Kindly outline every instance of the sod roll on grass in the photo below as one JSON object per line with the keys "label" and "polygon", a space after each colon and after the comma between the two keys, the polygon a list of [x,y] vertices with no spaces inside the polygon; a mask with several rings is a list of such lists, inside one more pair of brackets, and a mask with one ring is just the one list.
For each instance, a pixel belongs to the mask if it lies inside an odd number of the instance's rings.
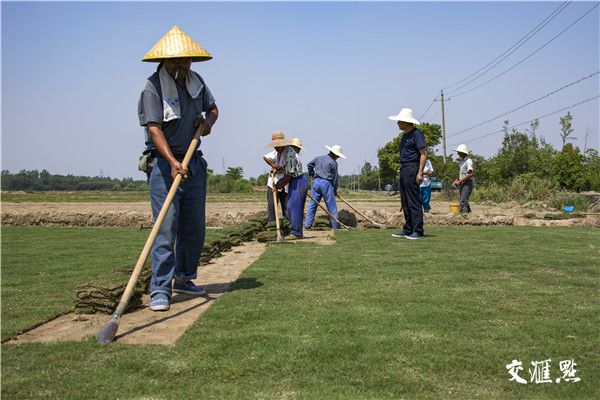
{"label": "sod roll on grass", "polygon": [[[110,314],[114,312],[120,300],[132,271],[133,267],[120,268],[100,279],[77,287],[77,297],[75,302],[74,311],[79,314],[90,314],[97,313]],[[255,218],[236,226],[225,229],[214,238],[205,242],[200,260],[200,265],[208,263],[211,259],[221,256],[223,252],[227,251],[234,247],[255,239],[257,235],[269,227],[266,218]],[[151,278],[151,267],[147,264],[143,269],[135,288],[126,311],[130,311],[142,305],[142,295],[148,291]]]}

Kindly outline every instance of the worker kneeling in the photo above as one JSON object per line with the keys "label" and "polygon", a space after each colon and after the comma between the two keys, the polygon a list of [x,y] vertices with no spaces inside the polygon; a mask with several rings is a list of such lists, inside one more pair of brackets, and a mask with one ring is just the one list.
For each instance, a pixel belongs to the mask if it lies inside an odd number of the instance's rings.
{"label": "worker kneeling", "polygon": [[[338,214],[335,198],[339,184],[338,179],[338,165],[336,160],[340,157],[346,159],[346,157],[343,153],[340,145],[335,145],[331,147],[325,146],[329,151],[329,154],[317,157],[307,164],[309,176],[314,178],[311,193],[312,198],[309,203],[305,223],[305,228],[310,229],[313,224],[318,204],[322,198],[325,200],[326,206],[330,214],[337,218]],[[337,229],[341,228],[338,222],[330,218],[332,228]]]}

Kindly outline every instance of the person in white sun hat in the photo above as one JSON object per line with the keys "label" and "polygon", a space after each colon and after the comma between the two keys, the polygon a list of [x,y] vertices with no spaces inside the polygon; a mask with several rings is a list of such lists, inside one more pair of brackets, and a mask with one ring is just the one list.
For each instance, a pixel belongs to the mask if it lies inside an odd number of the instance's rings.
{"label": "person in white sun hat", "polygon": [[[333,216],[337,218],[338,214],[336,202],[335,198],[339,184],[337,158],[347,158],[343,153],[340,145],[328,146],[324,146],[330,153],[317,157],[308,163],[307,167],[309,176],[314,178],[311,191],[311,195],[314,200],[310,200],[308,207],[305,223],[305,228],[310,229],[313,224],[317,208],[317,203],[323,198],[325,202],[327,209]],[[331,228],[336,229],[340,229],[339,223],[330,217]]]}
{"label": "person in white sun hat", "polygon": [[460,198],[460,213],[471,213],[471,208],[469,202],[470,195],[473,189],[473,182],[472,178],[474,173],[473,170],[473,162],[469,156],[469,150],[466,144],[461,144],[453,151],[456,151],[460,158],[459,165],[459,178],[454,181],[453,185],[459,188]]}
{"label": "person in white sun hat", "polygon": [[182,167],[182,162],[195,134],[196,127],[201,126],[201,136],[207,136],[218,117],[218,110],[213,96],[200,75],[191,70],[191,63],[210,60],[213,56],[175,25],[154,46],[144,57],[142,61],[159,63],[156,72],[147,79],[138,102],[138,115],[140,124],[146,131],[146,149],[143,153],[151,155],[153,162],[145,170],[148,176],[151,206],[154,220],[156,220],[176,176],[181,175],[184,179],[178,188],[152,247],[151,264],[152,271],[149,308],[154,311],[165,311],[169,309],[172,292],[185,293],[197,296],[205,295],[205,289],[191,281],[197,277],[197,269],[205,238],[205,205],[207,174],[207,164],[200,150],[196,148],[186,169]]}
{"label": "person in white sun hat", "polygon": [[389,116],[389,119],[397,122],[399,129],[403,132],[400,144],[400,186],[401,202],[405,220],[402,231],[392,234],[395,237],[405,237],[408,239],[422,239],[424,236],[423,219],[423,208],[420,196],[419,187],[423,180],[423,172],[427,158],[427,152],[425,138],[422,132],[414,126],[421,123],[414,118],[413,110],[409,108],[403,108],[397,115]]}

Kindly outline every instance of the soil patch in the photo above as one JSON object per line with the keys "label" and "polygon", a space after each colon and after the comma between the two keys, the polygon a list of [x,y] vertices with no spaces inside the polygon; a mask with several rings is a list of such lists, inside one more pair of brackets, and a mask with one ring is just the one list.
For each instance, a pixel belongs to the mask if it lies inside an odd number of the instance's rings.
{"label": "soil patch", "polygon": [[[25,203],[2,203],[2,225],[7,226],[97,226],[138,227],[142,225],[148,227],[152,225],[151,211],[148,202],[133,203]],[[531,226],[600,226],[600,219],[598,215],[588,215],[583,218],[576,218],[560,221],[544,221],[544,215],[552,211],[545,208],[526,207],[520,206],[515,202],[500,204],[485,203],[472,205],[473,212],[466,217],[458,217],[449,213],[449,202],[437,200],[434,195],[431,212],[425,215],[425,225],[508,225]],[[266,213],[266,202],[253,202],[225,203],[211,202],[206,204],[207,227],[223,227],[233,226],[252,218],[258,213]],[[380,201],[352,201],[352,205],[371,220],[389,226],[399,226],[403,224],[403,214],[400,208],[400,199],[396,197]],[[370,222],[356,213],[358,227],[363,227]],[[345,207],[340,203],[340,211]]]}

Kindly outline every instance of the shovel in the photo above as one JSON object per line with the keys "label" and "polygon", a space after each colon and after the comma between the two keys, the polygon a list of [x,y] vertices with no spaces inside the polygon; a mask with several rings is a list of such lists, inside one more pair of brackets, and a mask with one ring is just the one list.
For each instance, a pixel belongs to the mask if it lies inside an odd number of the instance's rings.
{"label": "shovel", "polygon": [[385,227],[384,225],[376,222],[372,220],[363,214],[354,207],[348,202],[344,199],[338,194],[338,196],[337,197],[353,210],[367,220],[374,225],[381,227]]}
{"label": "shovel", "polygon": [[272,190],[275,215],[277,234],[276,244],[277,243],[283,243],[284,241],[280,228],[280,222],[278,208],[278,199],[277,190],[275,186],[275,172],[273,171],[272,170],[271,174],[273,186]]}
{"label": "shovel", "polygon": [[342,223],[334,216],[322,205],[313,198],[310,193],[307,193],[307,196],[313,201],[334,220],[344,228],[349,229],[351,228]]}
{"label": "shovel", "polygon": [[[148,256],[176,192],[182,180],[182,176],[179,173],[174,179],[160,212],[153,226],[149,236],[133,270],[121,299],[118,305],[107,324],[97,332],[97,344],[107,344],[113,341],[118,329],[120,317],[124,312],[130,299],[141,272],[143,266]],[[182,165],[184,169],[188,166],[190,160],[200,141],[202,134],[204,123],[200,123],[191,142],[183,160]]]}

